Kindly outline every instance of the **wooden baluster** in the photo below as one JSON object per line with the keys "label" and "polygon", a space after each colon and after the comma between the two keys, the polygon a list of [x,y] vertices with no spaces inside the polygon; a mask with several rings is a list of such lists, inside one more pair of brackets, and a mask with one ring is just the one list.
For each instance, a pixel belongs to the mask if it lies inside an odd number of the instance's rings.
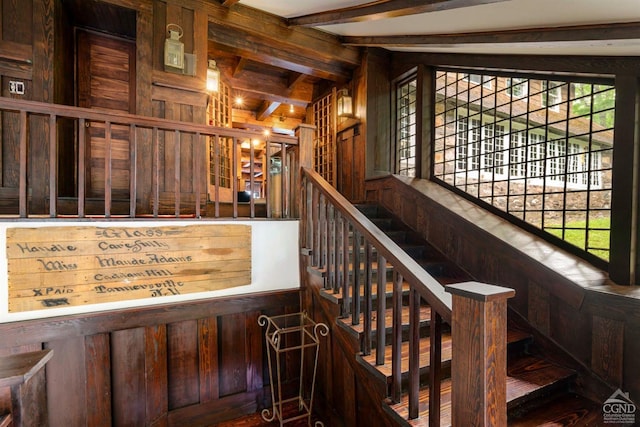
{"label": "wooden baluster", "polygon": [[[232,175],[231,179],[232,183],[233,207],[233,219],[238,217],[238,165],[239,158],[237,148],[238,148],[237,139],[236,137],[233,137],[232,144]],[[267,211],[269,211],[268,198],[267,199]]]}
{"label": "wooden baluster", "polygon": [[104,209],[105,217],[108,218],[111,216],[112,204],[112,131],[111,122],[107,121],[105,124],[105,156],[104,163],[105,161],[104,172],[105,178],[104,199]]}
{"label": "wooden baluster", "polygon": [[175,217],[178,218],[180,217],[181,209],[181,136],[179,131],[175,129],[174,136],[174,164],[175,162],[174,171],[174,209]]}
{"label": "wooden baluster", "polygon": [[313,225],[313,266],[319,267],[321,262],[321,237],[320,210],[320,196],[319,192],[313,185],[313,183],[310,183],[312,194],[312,214],[313,216],[311,224]]}
{"label": "wooden baluster", "polygon": [[19,189],[19,214],[21,218],[26,218],[28,215],[28,189],[27,185],[28,167],[28,146],[27,123],[27,115],[26,111],[22,110],[20,112],[20,145],[19,152],[20,166]]}
{"label": "wooden baluster", "polygon": [[335,284],[335,213],[335,209],[332,203],[327,206],[328,234],[327,239],[328,242],[327,251],[326,279],[326,289],[333,289]]}
{"label": "wooden baluster", "polygon": [[360,273],[361,271],[360,258],[361,240],[359,231],[354,226],[352,240],[353,262],[352,272],[353,277],[352,298],[352,325],[360,325],[361,302],[360,297]]}
{"label": "wooden baluster", "polygon": [[159,155],[159,137],[158,128],[154,126],[152,133],[152,149],[153,153],[152,164],[152,174],[153,196],[153,216],[158,218],[159,210],[159,188],[160,184],[159,173],[160,162]]}
{"label": "wooden baluster", "polygon": [[86,128],[88,124],[83,117],[78,120],[78,195],[78,218],[85,218],[86,185]]}
{"label": "wooden baluster", "polygon": [[[338,294],[342,290],[343,286],[344,265],[343,260],[344,260],[343,256],[344,236],[344,225],[343,227],[344,220],[342,216],[338,210],[336,217],[336,249],[335,253],[336,259],[336,282],[334,288],[334,294]],[[342,307],[345,303],[343,298]]]}
{"label": "wooden baluster", "polygon": [[401,398],[402,370],[401,361],[402,357],[401,353],[402,349],[402,301],[403,297],[402,293],[403,277],[400,273],[394,270],[392,303],[393,307],[393,321],[392,344],[392,383],[391,398],[394,403],[399,403]]}
{"label": "wooden baluster", "polygon": [[429,427],[440,427],[441,399],[442,360],[441,358],[442,346],[442,319],[440,315],[432,309],[430,323],[430,355],[429,388]]}
{"label": "wooden baluster", "polygon": [[386,334],[386,326],[385,322],[386,314],[386,278],[387,274],[386,263],[386,258],[380,254],[378,254],[377,263],[378,263],[377,278],[377,296],[376,313],[377,311],[376,328],[377,335],[376,344],[376,365],[385,365],[385,348],[386,344],[385,340]]}
{"label": "wooden baluster", "polygon": [[342,317],[345,318],[349,316],[351,307],[351,299],[349,293],[349,285],[350,267],[349,263],[350,259],[349,252],[349,233],[350,225],[348,219],[343,217],[343,228],[342,235],[343,233],[342,250],[343,257],[342,292],[343,299],[342,310]]}
{"label": "wooden baluster", "polygon": [[57,215],[57,200],[58,166],[57,155],[58,151],[57,146],[57,128],[56,126],[57,118],[55,114],[50,114],[49,117],[49,189],[49,214],[51,218],[55,218]]}
{"label": "wooden baluster", "polygon": [[255,218],[255,203],[253,193],[254,195],[255,167],[255,148],[253,143],[250,143],[250,150],[249,148],[250,159],[250,216],[251,218]]}
{"label": "wooden baluster", "polygon": [[264,178],[265,188],[265,198],[266,204],[267,218],[272,218],[271,194],[272,189],[271,185],[272,185],[270,172],[271,164],[271,153],[269,139],[265,139],[265,150],[266,158],[265,156],[266,165],[265,180]]}
{"label": "wooden baluster", "polygon": [[137,182],[137,168],[138,146],[136,125],[131,123],[129,132],[130,136],[131,146],[130,150],[129,187],[129,215],[132,219],[136,217]]}
{"label": "wooden baluster", "polygon": [[[327,269],[328,236],[327,205],[326,200],[323,194],[320,194],[320,225],[321,243],[320,252],[320,269]],[[327,284],[325,279],[325,288],[328,288]]]}
{"label": "wooden baluster", "polygon": [[202,137],[199,131],[197,132],[194,140],[192,154],[192,168],[194,172],[192,179],[192,186],[194,193],[195,202],[194,213],[196,219],[201,217],[200,209],[201,199],[201,194],[202,166],[198,167],[200,164],[199,159],[204,159],[205,157],[203,151]]}
{"label": "wooden baluster", "polygon": [[281,143],[281,177],[280,181],[281,185],[281,196],[280,200],[281,204],[280,208],[281,210],[281,218],[287,218],[287,201],[289,197],[286,184],[287,182],[286,176],[287,176],[286,146],[286,143]]}
{"label": "wooden baluster", "polygon": [[372,331],[372,282],[373,270],[372,266],[373,260],[373,246],[365,239],[365,270],[366,272],[365,276],[363,305],[364,303],[363,312],[363,319],[364,323],[363,328],[363,355],[370,355],[372,347],[371,337]]}
{"label": "wooden baluster", "polygon": [[220,136],[216,134],[214,138],[214,203],[214,216],[218,219],[220,216],[220,177],[221,173],[220,164]]}
{"label": "wooden baluster", "polygon": [[409,419],[414,419],[418,417],[419,413],[420,361],[420,302],[421,298],[418,292],[412,287],[410,291],[410,321],[409,344]]}
{"label": "wooden baluster", "polygon": [[515,295],[515,290],[476,282],[466,282],[446,286],[446,291],[452,294],[452,372],[451,377],[452,387],[452,426],[490,426],[507,425],[506,400],[506,347],[507,299]]}

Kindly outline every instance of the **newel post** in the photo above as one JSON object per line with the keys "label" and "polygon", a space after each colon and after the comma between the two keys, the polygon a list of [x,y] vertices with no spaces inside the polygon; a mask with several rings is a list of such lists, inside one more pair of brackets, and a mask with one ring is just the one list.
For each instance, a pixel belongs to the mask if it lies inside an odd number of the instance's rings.
{"label": "newel post", "polygon": [[447,286],[446,291],[452,294],[452,370],[451,374],[452,388],[452,423],[453,427],[464,426],[507,426],[506,393],[506,357],[507,299],[515,296],[515,290],[477,282],[466,282]]}
{"label": "newel post", "polygon": [[[310,216],[310,194],[305,194],[306,190],[303,183],[302,176],[302,168],[313,169],[313,165],[315,126],[307,124],[301,124],[295,129],[295,134],[298,140],[298,162],[297,171],[293,174],[297,177],[296,188],[296,207],[297,211],[295,216],[301,219],[301,236],[306,236],[303,243],[305,245],[310,246],[311,242],[311,226],[309,218],[302,218],[305,213]],[[305,249],[310,251],[310,247]]]}
{"label": "newel post", "polygon": [[302,168],[306,168],[313,169],[313,143],[316,126],[305,124],[301,124],[295,129],[295,134],[298,139],[299,149],[299,166]]}

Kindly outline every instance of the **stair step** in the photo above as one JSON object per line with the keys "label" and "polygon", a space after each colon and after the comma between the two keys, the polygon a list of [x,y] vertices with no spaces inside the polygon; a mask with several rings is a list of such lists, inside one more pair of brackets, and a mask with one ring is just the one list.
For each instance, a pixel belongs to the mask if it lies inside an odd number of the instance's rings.
{"label": "stair step", "polygon": [[579,426],[594,426],[601,425],[602,419],[602,404],[595,403],[581,396],[571,393],[561,396],[557,396],[543,406],[542,405],[531,411],[519,414],[509,414],[508,425],[514,427],[558,426],[566,426],[570,425]]}
{"label": "stair step", "polygon": [[[542,359],[532,356],[526,356],[510,364],[507,369],[507,406],[509,410],[535,398],[549,394],[561,387],[566,387],[569,380],[575,376],[575,372],[565,368],[554,365]],[[419,394],[419,417],[414,420],[408,420],[408,394],[403,394],[401,402],[394,404],[388,404],[389,409],[394,412],[396,416],[413,426],[428,426],[428,412],[429,392],[428,387],[422,387]],[[441,423],[445,425],[451,425],[451,380],[448,378],[441,381]]]}

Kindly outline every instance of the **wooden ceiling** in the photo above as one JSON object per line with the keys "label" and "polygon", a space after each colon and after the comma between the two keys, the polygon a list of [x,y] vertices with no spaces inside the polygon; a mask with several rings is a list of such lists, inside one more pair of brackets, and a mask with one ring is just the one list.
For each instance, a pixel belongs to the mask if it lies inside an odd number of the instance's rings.
{"label": "wooden ceiling", "polygon": [[343,46],[339,37],[315,29],[290,26],[286,19],[243,6],[236,1],[222,0],[219,7],[212,7],[209,13],[208,36],[208,58],[215,60],[223,78],[232,88],[232,97],[244,100],[242,105],[234,105],[234,109],[249,111],[258,122],[276,117],[282,121],[289,118],[301,121],[306,117],[306,107],[318,96],[335,86],[339,86],[351,80],[353,71],[360,63],[360,48]]}

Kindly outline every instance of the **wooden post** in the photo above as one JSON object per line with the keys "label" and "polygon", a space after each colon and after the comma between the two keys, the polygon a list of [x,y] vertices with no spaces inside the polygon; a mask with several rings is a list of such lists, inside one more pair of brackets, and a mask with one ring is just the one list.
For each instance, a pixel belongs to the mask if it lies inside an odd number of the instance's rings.
{"label": "wooden post", "polygon": [[452,387],[452,426],[507,426],[506,395],[506,347],[507,299],[516,295],[513,289],[475,282],[466,282],[447,286],[446,291],[452,294],[452,371],[451,375]]}
{"label": "wooden post", "polygon": [[301,124],[295,129],[295,134],[298,139],[299,149],[299,166],[302,168],[306,168],[313,169],[313,143],[316,126],[305,124]]}

